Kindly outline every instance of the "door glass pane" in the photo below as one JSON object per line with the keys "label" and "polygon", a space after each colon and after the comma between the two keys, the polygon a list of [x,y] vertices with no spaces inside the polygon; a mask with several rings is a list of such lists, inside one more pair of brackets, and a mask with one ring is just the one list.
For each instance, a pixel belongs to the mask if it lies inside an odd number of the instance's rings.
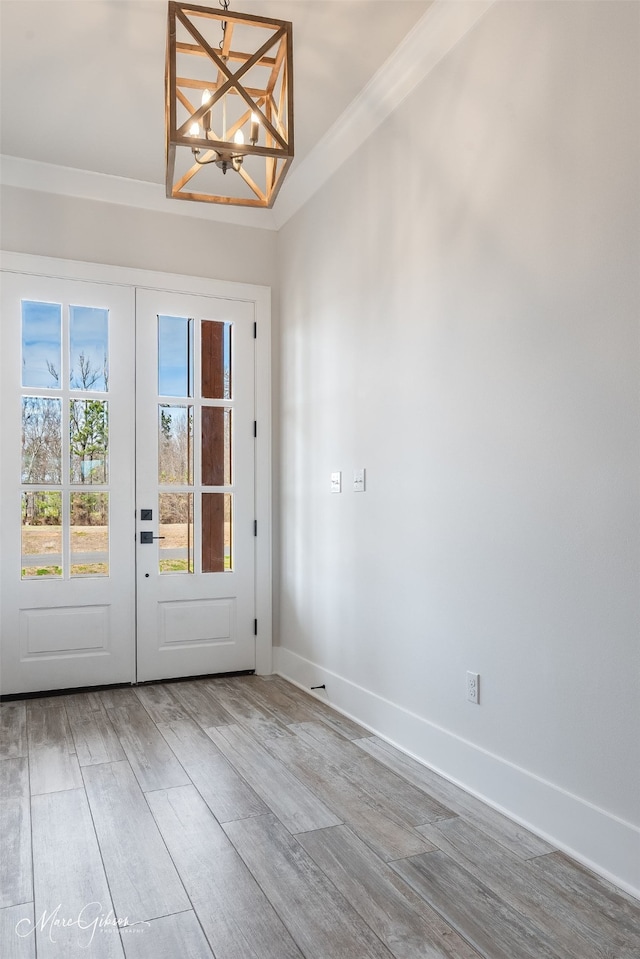
{"label": "door glass pane", "polygon": [[189,318],[158,315],[158,392],[160,396],[193,397],[193,321]]}
{"label": "door glass pane", "polygon": [[193,535],[193,493],[160,493],[159,498],[159,535],[165,538],[159,541],[159,573],[194,573]]}
{"label": "door glass pane", "polygon": [[231,424],[232,412],[230,408],[202,406],[202,484],[206,486],[218,486],[231,485]]}
{"label": "door glass pane", "polygon": [[203,398],[222,399],[232,399],[232,350],[231,323],[222,321],[202,320],[201,325],[201,361],[202,383],[201,390]]}
{"label": "door glass pane", "polygon": [[108,483],[108,402],[100,400],[76,399],[70,401],[69,437],[70,441],[70,483],[83,485],[104,484]]}
{"label": "door glass pane", "polygon": [[61,400],[47,397],[26,396],[22,398],[22,457],[21,480],[23,484],[59,484],[61,480]]}
{"label": "door glass pane", "polygon": [[70,306],[70,372],[69,377],[71,390],[89,390],[103,392],[108,391],[108,310],[99,308],[74,306]]}
{"label": "door glass pane", "polygon": [[108,513],[108,492],[75,492],[70,494],[70,516],[71,576],[106,576],[109,572],[109,536]]}
{"label": "door glass pane", "polygon": [[232,570],[232,495],[223,493],[202,493],[202,572],[222,572]]}
{"label": "door glass pane", "polygon": [[159,410],[158,473],[159,483],[163,485],[193,485],[193,446],[192,442],[193,422],[193,406],[173,406],[160,403]]}
{"label": "door glass pane", "polygon": [[23,579],[39,577],[62,577],[62,495],[61,491],[39,491],[22,492],[21,523],[21,563]]}
{"label": "door glass pane", "polygon": [[48,388],[60,388],[61,354],[61,304],[45,303],[23,300],[22,305],[22,383],[23,387]]}

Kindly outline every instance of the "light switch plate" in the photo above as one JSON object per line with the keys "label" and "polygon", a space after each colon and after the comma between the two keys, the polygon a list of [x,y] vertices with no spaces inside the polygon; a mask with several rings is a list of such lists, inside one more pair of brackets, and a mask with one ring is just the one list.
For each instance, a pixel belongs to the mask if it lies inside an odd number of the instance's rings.
{"label": "light switch plate", "polygon": [[353,480],[353,492],[365,492],[365,469],[354,469]]}
{"label": "light switch plate", "polygon": [[341,493],[341,471],[336,471],[331,473],[331,493]]}

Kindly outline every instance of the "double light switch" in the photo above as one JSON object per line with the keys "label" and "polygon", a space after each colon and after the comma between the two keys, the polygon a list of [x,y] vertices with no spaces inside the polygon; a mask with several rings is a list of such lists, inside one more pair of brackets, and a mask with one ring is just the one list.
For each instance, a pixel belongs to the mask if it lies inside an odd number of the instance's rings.
{"label": "double light switch", "polygon": [[[353,477],[353,492],[365,492],[365,468],[354,470]],[[342,490],[342,475],[341,471],[336,471],[331,473],[330,488],[331,493],[340,493]]]}

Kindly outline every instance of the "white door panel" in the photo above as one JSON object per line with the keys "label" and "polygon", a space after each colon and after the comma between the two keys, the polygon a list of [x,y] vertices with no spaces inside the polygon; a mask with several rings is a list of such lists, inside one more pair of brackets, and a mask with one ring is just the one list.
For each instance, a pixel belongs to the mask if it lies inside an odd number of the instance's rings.
{"label": "white door panel", "polygon": [[133,581],[135,557],[132,516],[134,431],[131,411],[134,347],[132,323],[133,290],[121,287],[6,273],[2,283],[1,361],[2,365],[2,494],[0,503],[2,530],[2,628],[0,638],[0,690],[3,694],[131,681],[135,622]]}
{"label": "white door panel", "polygon": [[[246,301],[137,290],[137,498],[138,680],[255,669],[254,534],[254,304]],[[151,510],[152,520],[144,520],[142,510]],[[152,542],[141,542],[144,532]]]}

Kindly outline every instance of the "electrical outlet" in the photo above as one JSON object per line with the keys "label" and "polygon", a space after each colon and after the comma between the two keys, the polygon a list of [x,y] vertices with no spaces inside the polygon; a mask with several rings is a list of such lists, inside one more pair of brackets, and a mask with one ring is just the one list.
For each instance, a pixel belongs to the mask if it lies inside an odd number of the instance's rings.
{"label": "electrical outlet", "polygon": [[358,469],[354,470],[353,481],[353,492],[365,492],[365,469]]}
{"label": "electrical outlet", "polygon": [[474,704],[479,704],[480,700],[479,695],[479,680],[480,678],[478,673],[467,671],[466,678],[467,701]]}
{"label": "electrical outlet", "polygon": [[342,486],[342,476],[341,471],[335,471],[331,473],[330,487],[331,493],[340,493]]}

